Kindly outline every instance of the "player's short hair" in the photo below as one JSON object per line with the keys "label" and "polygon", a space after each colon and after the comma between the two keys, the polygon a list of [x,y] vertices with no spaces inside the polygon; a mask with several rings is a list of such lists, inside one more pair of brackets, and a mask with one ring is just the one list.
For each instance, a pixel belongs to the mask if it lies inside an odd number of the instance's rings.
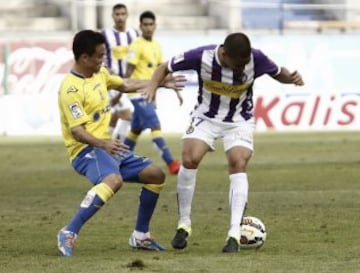
{"label": "player's short hair", "polygon": [[249,38],[243,33],[232,33],[225,38],[224,44],[223,46],[224,50],[228,56],[235,58],[246,58],[250,56],[251,54],[251,44]]}
{"label": "player's short hair", "polygon": [[105,39],[103,35],[99,32],[98,32],[91,30],[83,30],[81,31],[80,31],[74,36],[72,48],[75,60],[78,60],[81,55],[84,54],[91,56],[95,53],[96,49],[97,46],[101,44],[105,44]]}
{"label": "player's short hair", "polygon": [[156,17],[154,13],[151,11],[145,11],[143,12],[142,12],[139,19],[140,19],[140,23],[144,20],[142,19],[147,19],[145,18],[152,19],[154,21],[156,21]]}
{"label": "player's short hair", "polygon": [[113,12],[115,12],[115,10],[120,9],[125,9],[127,12],[127,6],[125,4],[119,3],[117,4],[115,4],[112,9]]}

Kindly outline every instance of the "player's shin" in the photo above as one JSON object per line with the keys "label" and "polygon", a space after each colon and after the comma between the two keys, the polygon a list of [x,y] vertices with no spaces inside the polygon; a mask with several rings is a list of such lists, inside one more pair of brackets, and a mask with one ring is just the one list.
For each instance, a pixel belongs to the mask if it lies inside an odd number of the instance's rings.
{"label": "player's shin", "polygon": [[147,239],[145,238],[139,238],[141,234],[145,237],[149,231],[149,227],[151,218],[155,209],[160,192],[165,184],[145,184],[141,191],[139,199],[138,216],[136,223],[135,231],[138,235],[137,239]]}
{"label": "player's shin", "polygon": [[112,190],[108,185],[104,183],[100,183],[89,190],[87,194],[83,200],[77,213],[66,227],[66,230],[71,231],[78,234],[82,226],[115,194]]}
{"label": "player's shin", "polygon": [[178,226],[183,226],[184,225],[189,228],[191,227],[191,218],[190,220],[192,202],[195,189],[196,181],[197,169],[187,169],[181,166],[178,174],[177,183],[177,191],[178,207],[179,219]]}
{"label": "player's shin", "polygon": [[228,233],[228,237],[232,237],[239,241],[240,239],[240,226],[244,212],[246,207],[248,196],[248,181],[246,173],[237,173],[229,176],[230,180],[229,197],[229,202],[231,218],[230,223],[230,228]]}

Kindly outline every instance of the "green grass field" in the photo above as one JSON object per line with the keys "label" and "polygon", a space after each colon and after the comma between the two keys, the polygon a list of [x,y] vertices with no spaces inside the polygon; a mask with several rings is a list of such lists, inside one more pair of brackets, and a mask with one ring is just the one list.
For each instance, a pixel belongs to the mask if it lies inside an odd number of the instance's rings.
{"label": "green grass field", "polygon": [[[186,249],[182,251],[171,250],[170,242],[176,227],[177,212],[176,197],[176,178],[172,176],[167,178],[167,186],[162,193],[152,223],[152,234],[169,250],[161,253],[133,251],[128,247],[127,241],[134,224],[140,186],[127,184],[83,229],[76,246],[74,258],[57,257],[56,233],[73,215],[90,186],[86,179],[76,174],[69,165],[61,139],[50,138],[0,138],[0,272],[47,272],[51,273],[128,272],[187,272],[216,273],[229,272],[280,273],[284,272],[305,273],[360,273],[360,133],[356,132],[338,133],[256,134],[255,154],[248,169],[250,188],[247,214],[259,217],[266,224],[268,237],[264,247],[259,250],[244,250],[236,254],[221,254],[229,224],[227,166],[221,143],[217,143],[217,151],[208,154],[199,170],[198,180],[193,209],[193,234]],[[143,136],[137,149],[165,168],[149,139]],[[176,135],[167,138],[175,156],[180,157],[180,136]]]}

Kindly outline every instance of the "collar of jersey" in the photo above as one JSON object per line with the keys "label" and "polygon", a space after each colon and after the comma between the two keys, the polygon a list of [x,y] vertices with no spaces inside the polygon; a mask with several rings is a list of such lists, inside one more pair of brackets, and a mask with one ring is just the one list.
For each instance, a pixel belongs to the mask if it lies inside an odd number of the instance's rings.
{"label": "collar of jersey", "polygon": [[75,76],[79,77],[83,79],[85,79],[85,76],[76,71],[72,69],[71,69],[70,73],[74,75]]}

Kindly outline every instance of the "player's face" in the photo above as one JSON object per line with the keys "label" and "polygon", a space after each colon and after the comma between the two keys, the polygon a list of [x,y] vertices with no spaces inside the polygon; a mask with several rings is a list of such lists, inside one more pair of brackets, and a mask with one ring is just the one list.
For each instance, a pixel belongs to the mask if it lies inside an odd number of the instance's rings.
{"label": "player's face", "polygon": [[152,39],[154,33],[156,28],[156,25],[154,20],[150,18],[144,18],[141,23],[140,26],[141,31],[144,38],[147,39]]}
{"label": "player's face", "polygon": [[104,59],[105,55],[105,45],[103,44],[101,44],[96,47],[95,53],[90,56],[88,55],[85,56],[85,64],[88,70],[92,72],[92,73],[96,73],[99,72],[103,64]]}
{"label": "player's face", "polygon": [[113,12],[112,17],[114,21],[116,28],[121,29],[125,27],[128,16],[127,10],[123,8],[118,8],[120,9],[117,9]]}

